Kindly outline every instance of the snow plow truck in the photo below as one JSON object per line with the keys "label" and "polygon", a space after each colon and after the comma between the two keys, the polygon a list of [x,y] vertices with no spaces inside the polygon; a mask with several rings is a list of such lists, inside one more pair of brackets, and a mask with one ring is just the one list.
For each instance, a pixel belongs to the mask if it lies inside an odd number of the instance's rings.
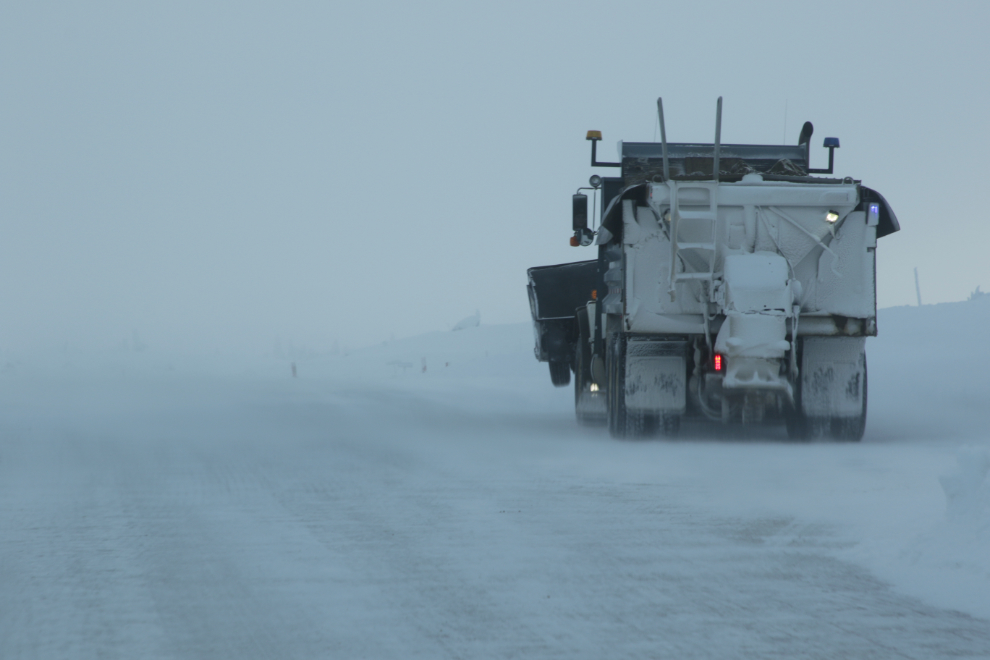
{"label": "snow plow truck", "polygon": [[[682,420],[701,419],[727,424],[784,424],[791,438],[827,437],[858,442],[864,433],[867,408],[866,337],[876,336],[875,257],[876,239],[899,231],[898,220],[883,195],[856,180],[832,175],[838,138],[825,138],[829,167],[810,168],[812,123],[804,123],[796,146],[721,144],[722,99],[718,98],[714,143],[667,143],[661,99],[657,99],[661,143],[619,143],[619,162],[598,162],[596,147],[602,133],[589,130],[592,166],[618,169],[619,176],[594,176],[572,196],[572,246],[597,246],[597,258],[528,269],[528,291],[535,332],[537,360],[548,362],[552,384],[562,388],[573,380],[576,416],[580,424],[606,424],[613,437],[677,434]],[[597,200],[589,227],[589,192]]]}

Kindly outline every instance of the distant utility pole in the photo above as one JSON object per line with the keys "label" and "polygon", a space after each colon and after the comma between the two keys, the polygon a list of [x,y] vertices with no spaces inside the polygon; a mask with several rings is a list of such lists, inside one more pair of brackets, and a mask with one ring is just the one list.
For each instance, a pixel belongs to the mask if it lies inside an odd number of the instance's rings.
{"label": "distant utility pole", "polygon": [[787,125],[788,105],[788,101],[789,100],[785,99],[784,125],[783,132],[783,136],[781,144],[788,144],[787,139]]}
{"label": "distant utility pole", "polygon": [[918,274],[918,270],[916,266],[914,269],[914,274],[916,287],[917,301],[919,307],[922,305],[921,298],[919,281]]}

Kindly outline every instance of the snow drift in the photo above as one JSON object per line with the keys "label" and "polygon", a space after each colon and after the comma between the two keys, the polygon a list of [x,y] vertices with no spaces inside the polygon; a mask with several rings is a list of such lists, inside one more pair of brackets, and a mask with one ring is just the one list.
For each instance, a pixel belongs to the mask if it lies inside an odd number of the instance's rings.
{"label": "snow drift", "polygon": [[[756,432],[742,441],[703,431],[674,441],[616,442],[604,430],[579,428],[574,420],[572,391],[552,387],[546,367],[534,358],[531,325],[484,325],[400,339],[338,354],[296,355],[297,377],[293,377],[290,360],[272,355],[164,355],[152,348],[111,354],[4,355],[0,375],[7,428],[31,429],[44,422],[68,427],[99,418],[103,428],[157,428],[157,422],[251,401],[259,410],[278,405],[337,406],[380,417],[396,406],[419,411],[415,429],[401,429],[392,445],[438,437],[451,473],[485,474],[487,464],[517,460],[531,478],[604,484],[616,492],[631,492],[645,483],[661,489],[682,504],[726,520],[785,520],[760,542],[782,549],[800,545],[807,529],[824,530],[834,539],[834,557],[861,565],[903,592],[942,606],[990,618],[990,515],[988,393],[984,365],[990,362],[990,344],[981,337],[990,325],[990,295],[965,302],[879,310],[880,336],[867,342],[870,388],[866,434],[861,444],[789,443],[782,432]],[[236,439],[238,430],[222,431]]]}

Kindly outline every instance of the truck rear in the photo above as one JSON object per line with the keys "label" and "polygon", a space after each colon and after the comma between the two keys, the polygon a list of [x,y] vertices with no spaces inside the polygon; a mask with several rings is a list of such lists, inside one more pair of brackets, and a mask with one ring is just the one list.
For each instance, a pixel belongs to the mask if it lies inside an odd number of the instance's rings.
{"label": "truck rear", "polygon": [[[810,169],[811,123],[805,123],[797,145],[722,145],[720,139],[721,103],[719,99],[713,144],[667,143],[660,99],[661,143],[619,143],[620,162],[599,163],[596,146],[601,134],[591,130],[592,166],[618,168],[620,177],[591,177],[590,187],[579,189],[573,199],[572,246],[597,246],[597,259],[529,269],[529,293],[537,339],[537,359],[549,362],[553,384],[567,385],[573,373],[576,413],[582,424],[606,423],[613,436],[675,434],[683,419],[705,419],[727,424],[785,424],[792,438],[824,436],[859,441],[865,428],[867,401],[866,337],[876,335],[875,252],[877,238],[899,231],[898,221],[883,196],[854,179],[831,177],[837,138],[825,138],[830,160],[828,169]],[[600,222],[588,226],[587,191],[600,198]]]}

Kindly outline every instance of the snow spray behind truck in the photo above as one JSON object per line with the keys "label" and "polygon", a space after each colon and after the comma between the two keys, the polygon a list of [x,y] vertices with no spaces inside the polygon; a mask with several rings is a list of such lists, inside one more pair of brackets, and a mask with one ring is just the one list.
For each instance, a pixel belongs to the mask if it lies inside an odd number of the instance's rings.
{"label": "snow spray behind truck", "polygon": [[[784,423],[792,439],[824,436],[856,441],[864,434],[867,405],[866,337],[876,335],[875,260],[876,239],[900,230],[897,219],[884,197],[857,180],[832,176],[837,138],[825,138],[829,168],[810,169],[811,122],[804,123],[796,146],[721,144],[722,98],[718,99],[713,144],[667,143],[661,99],[657,99],[661,143],[619,143],[620,162],[598,162],[596,148],[602,133],[590,130],[591,166],[619,168],[620,177],[594,177],[573,196],[572,246],[597,245],[597,259],[529,269],[528,293],[535,326],[537,359],[548,362],[553,384],[566,387],[573,373],[576,415],[581,424],[607,423],[612,436],[675,434],[683,418],[703,418],[729,424]],[[600,224],[588,224],[588,195],[600,196]]]}

